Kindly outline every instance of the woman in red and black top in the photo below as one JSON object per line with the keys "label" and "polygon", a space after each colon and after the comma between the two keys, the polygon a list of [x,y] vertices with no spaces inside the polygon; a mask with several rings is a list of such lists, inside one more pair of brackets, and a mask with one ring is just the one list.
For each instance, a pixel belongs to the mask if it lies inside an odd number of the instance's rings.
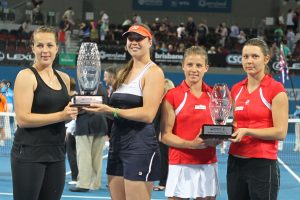
{"label": "woman in red and black top", "polygon": [[274,80],[268,73],[268,69],[267,65],[270,59],[268,45],[262,40],[254,38],[247,41],[242,51],[242,60],[243,68],[247,75],[246,79],[234,85],[232,89],[232,96],[234,100],[234,123],[235,130],[229,152],[227,175],[227,188],[229,200],[266,199],[276,200],[279,188],[279,170],[277,162],[277,150],[278,140],[283,140],[287,134],[288,120],[288,97],[282,84]]}

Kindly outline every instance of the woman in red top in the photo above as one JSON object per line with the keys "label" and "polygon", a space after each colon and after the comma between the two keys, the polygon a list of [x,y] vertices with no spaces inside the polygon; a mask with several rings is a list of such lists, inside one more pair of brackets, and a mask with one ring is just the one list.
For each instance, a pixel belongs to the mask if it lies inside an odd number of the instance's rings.
{"label": "woman in red top", "polygon": [[270,59],[268,46],[262,39],[254,38],[247,41],[242,51],[242,62],[243,68],[247,75],[246,79],[234,85],[231,92],[234,100],[234,119],[233,123],[235,130],[229,152],[227,175],[227,190],[229,200],[265,199],[272,200],[276,200],[279,188],[279,169],[277,163],[277,152],[278,140],[283,140],[287,134],[288,120],[288,97],[282,84],[274,80],[268,73],[268,69],[267,65]]}
{"label": "woman in red top", "polygon": [[209,104],[211,88],[204,83],[202,78],[208,70],[208,59],[206,51],[203,48],[194,46],[186,50],[184,55],[182,67],[185,75],[185,80],[177,87],[168,91],[163,100],[162,107],[161,127],[162,141],[166,144],[170,146],[169,151],[169,171],[165,193],[169,200],[180,199],[182,198],[187,199],[207,199],[214,200],[219,191],[216,151],[215,145],[210,146],[206,145],[199,135],[201,131],[202,124],[212,124],[212,120],[210,116],[209,108]]}

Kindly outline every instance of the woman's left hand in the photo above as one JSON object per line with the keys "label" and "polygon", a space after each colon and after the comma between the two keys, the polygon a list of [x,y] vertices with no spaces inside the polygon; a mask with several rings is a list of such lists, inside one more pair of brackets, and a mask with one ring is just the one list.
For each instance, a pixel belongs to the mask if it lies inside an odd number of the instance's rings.
{"label": "woman's left hand", "polygon": [[237,129],[232,135],[232,138],[228,139],[232,142],[240,142],[244,136],[248,133],[248,129],[246,128],[241,128]]}
{"label": "woman's left hand", "polygon": [[105,104],[89,104],[91,105],[87,107],[83,107],[82,109],[89,112],[93,112],[108,113],[110,111],[111,107],[110,107]]}

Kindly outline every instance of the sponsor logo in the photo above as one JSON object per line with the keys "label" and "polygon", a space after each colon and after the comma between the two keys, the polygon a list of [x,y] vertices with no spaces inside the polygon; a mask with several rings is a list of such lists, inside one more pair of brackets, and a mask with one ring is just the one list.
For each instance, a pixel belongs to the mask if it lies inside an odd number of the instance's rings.
{"label": "sponsor logo", "polygon": [[5,54],[4,53],[0,51],[0,61],[4,60],[5,58]]}
{"label": "sponsor logo", "polygon": [[7,53],[6,56],[7,60],[21,61],[23,60],[32,61],[34,60],[34,56],[31,54],[13,54]]}
{"label": "sponsor logo", "polygon": [[300,71],[300,63],[294,63],[293,62],[292,67],[289,68],[291,69],[299,69]]}
{"label": "sponsor logo", "polygon": [[154,59],[155,57],[155,62],[164,62],[177,63],[181,63],[182,59],[183,59],[183,55],[181,54],[177,54],[163,53],[159,53],[155,52]]}
{"label": "sponsor logo", "polygon": [[101,59],[111,60],[115,60],[126,61],[126,52],[122,53],[117,53],[119,52],[113,53],[108,53],[102,50],[101,52],[100,50],[100,55]]}
{"label": "sponsor logo", "polygon": [[236,65],[242,65],[242,56],[239,54],[229,54],[228,56],[227,54],[226,60],[227,64]]}

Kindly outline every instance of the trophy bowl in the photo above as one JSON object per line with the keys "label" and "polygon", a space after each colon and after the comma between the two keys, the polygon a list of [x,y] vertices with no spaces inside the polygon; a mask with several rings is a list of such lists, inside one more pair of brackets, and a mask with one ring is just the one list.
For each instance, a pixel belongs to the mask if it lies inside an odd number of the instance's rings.
{"label": "trophy bowl", "polygon": [[97,45],[96,43],[86,42],[81,44],[78,56],[77,63],[77,76],[79,88],[79,95],[75,95],[72,99],[73,105],[78,107],[87,106],[93,103],[102,103],[102,96],[97,95],[98,88],[100,81],[101,71],[101,67],[100,56]]}
{"label": "trophy bowl", "polygon": [[226,122],[229,116],[231,109],[232,105],[232,101],[230,92],[227,85],[224,83],[216,83],[213,88],[210,99],[209,106],[210,113],[212,120],[214,124],[204,124],[202,127],[202,133],[200,136],[205,139],[208,138],[226,139],[230,138],[233,132],[233,126],[231,125],[226,125]]}

